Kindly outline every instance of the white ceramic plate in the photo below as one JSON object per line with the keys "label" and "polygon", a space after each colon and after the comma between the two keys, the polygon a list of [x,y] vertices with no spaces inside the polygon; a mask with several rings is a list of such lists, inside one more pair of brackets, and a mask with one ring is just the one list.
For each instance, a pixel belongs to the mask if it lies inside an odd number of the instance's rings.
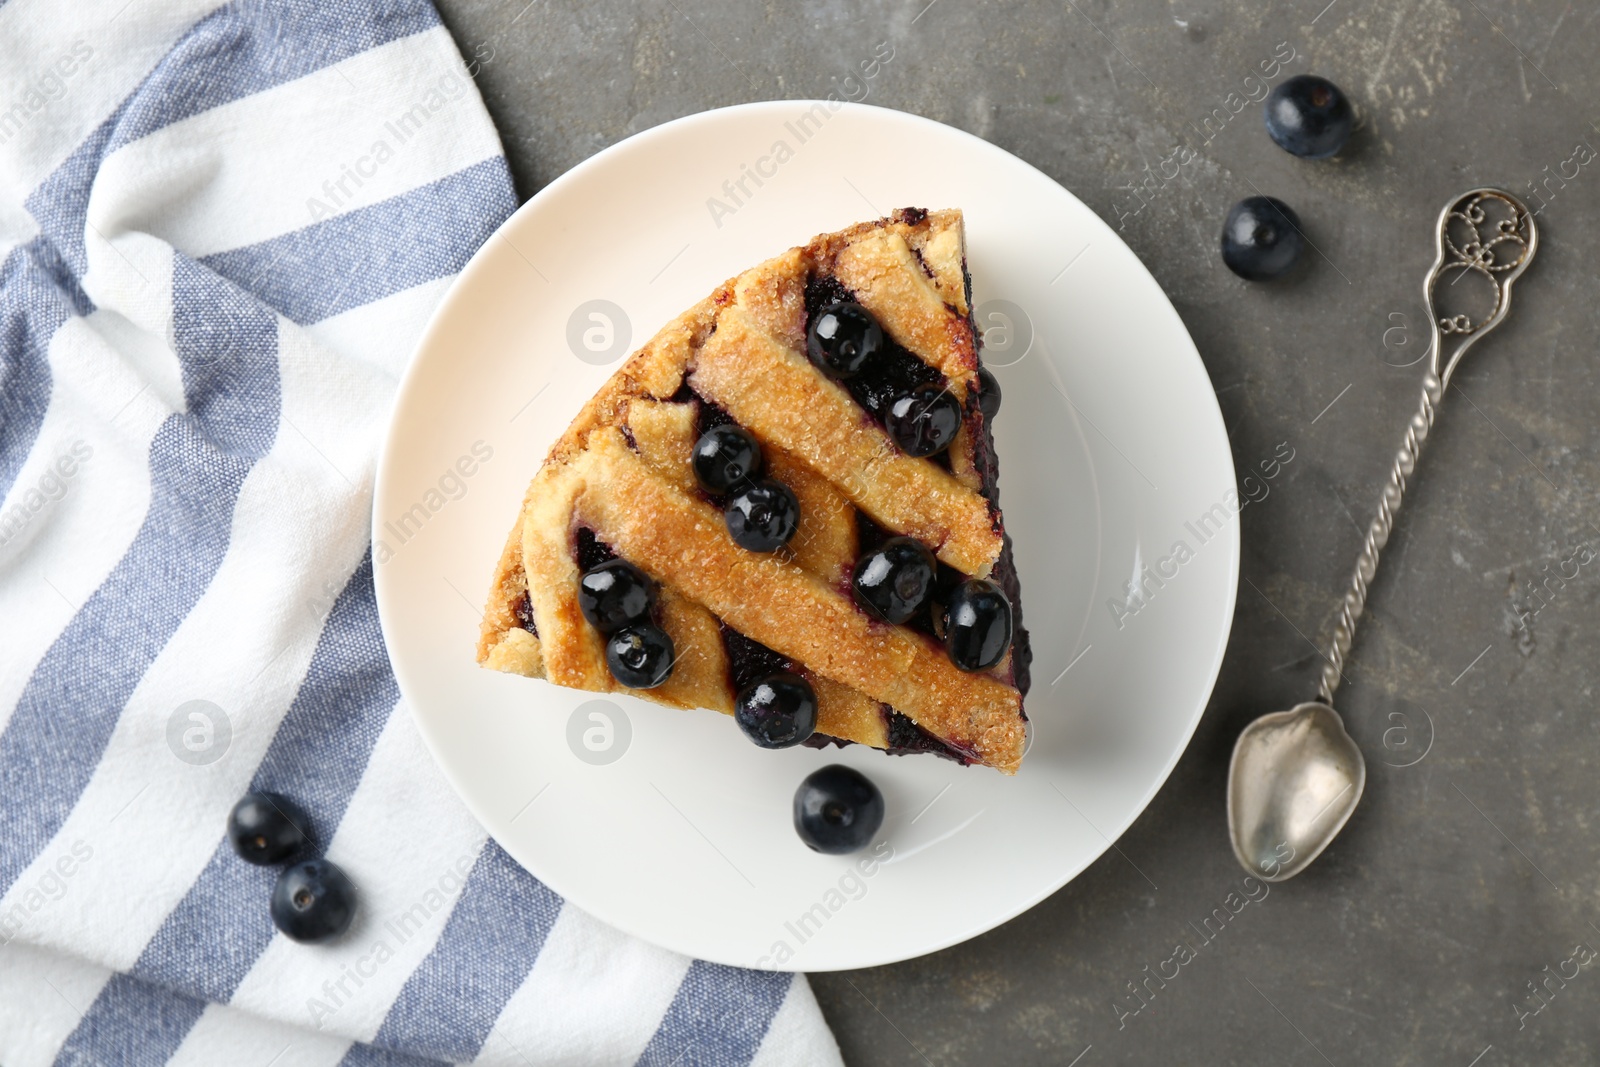
{"label": "white ceramic plate", "polygon": [[[1229,633],[1239,564],[1234,471],[1224,428],[1204,366],[1173,307],[1130,250],[1083,204],[1040,171],[976,137],[919,117],[873,107],[788,101],[745,105],[684,118],[625,140],[571,170],[518,210],[472,260],[434,314],[401,388],[378,478],[374,522],[379,612],[401,688],[443,770],[483,824],[518,862],[579,907],[627,932],[693,956],[735,965],[811,970],[866,967],[913,957],[965,940],[1022,912],[1079,873],[1137,818],[1180,756],[1207,702]],[[627,353],[724,279],[811,236],[910,205],[964,209],[975,304],[1005,401],[996,425],[1005,520],[1013,536],[1035,656],[1031,750],[1015,778],[926,756],[891,758],[868,749],[759,751],[724,716],[572,691],[475,667],[472,652],[490,574],[528,482],[552,442]],[[812,854],[791,830],[791,796],[806,773],[831,761],[855,765],[885,792],[889,813],[872,852],[844,858]],[[1125,584],[1148,566],[1144,602],[1128,601]]]}

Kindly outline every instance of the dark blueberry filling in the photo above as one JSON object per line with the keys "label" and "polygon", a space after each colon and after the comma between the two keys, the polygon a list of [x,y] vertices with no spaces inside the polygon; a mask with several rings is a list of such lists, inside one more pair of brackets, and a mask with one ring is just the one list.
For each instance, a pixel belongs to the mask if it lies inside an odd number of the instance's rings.
{"label": "dark blueberry filling", "polygon": [[729,673],[735,690],[740,690],[767,676],[780,672],[794,672],[795,664],[786,657],[721,622],[721,634],[729,662]]}
{"label": "dark blueberry filling", "polygon": [[538,632],[535,624],[530,595],[526,590],[515,603],[513,610],[519,626],[534,636],[538,637]]}
{"label": "dark blueberry filling", "polygon": [[928,212],[925,208],[915,207],[909,207],[896,210],[893,216],[896,220],[906,224],[914,226],[919,225],[927,219]]}
{"label": "dark blueberry filling", "polygon": [[696,437],[702,436],[713,427],[737,423],[729,413],[714,402],[701,396],[686,385],[680,389],[680,393],[687,391],[688,398],[698,403],[696,427]]}
{"label": "dark blueberry filling", "polygon": [[577,563],[580,571],[587,571],[617,558],[615,551],[608,545],[597,538],[593,530],[587,527],[579,527],[576,538],[577,546]]}
{"label": "dark blueberry filling", "polygon": [[[977,762],[976,754],[964,751],[943,741],[924,730],[908,717],[886,705],[881,705],[881,710],[887,720],[889,737],[886,752],[891,755],[904,755],[928,753],[954,761],[964,766]],[[832,745],[842,748],[854,742],[815,732],[802,745],[820,750]]]}
{"label": "dark blueberry filling", "polygon": [[[944,375],[896,343],[885,332],[882,345],[876,356],[853,377],[840,383],[865,410],[880,424],[884,422],[895,399],[910,393],[919,386],[930,384],[942,389],[949,385]],[[833,277],[815,275],[808,279],[805,295],[808,327],[817,314],[832,304],[856,300],[854,295]]]}
{"label": "dark blueberry filling", "polygon": [[965,751],[934,736],[919,726],[907,716],[893,709],[888,709],[889,754],[900,755],[919,753],[932,753],[965,765],[976,762],[976,754]]}
{"label": "dark blueberry filling", "polygon": [[1024,622],[1019,580],[1016,572],[1011,538],[1003,530],[1000,518],[998,480],[998,458],[994,448],[992,423],[985,418],[982,423],[982,432],[974,436],[975,465],[980,477],[980,491],[990,503],[995,529],[1001,530],[1003,538],[1002,550],[989,576],[1005,593],[1011,604],[1013,628],[1011,666],[1014,686],[1025,696],[1031,685],[1031,664],[1032,656],[1030,638]]}

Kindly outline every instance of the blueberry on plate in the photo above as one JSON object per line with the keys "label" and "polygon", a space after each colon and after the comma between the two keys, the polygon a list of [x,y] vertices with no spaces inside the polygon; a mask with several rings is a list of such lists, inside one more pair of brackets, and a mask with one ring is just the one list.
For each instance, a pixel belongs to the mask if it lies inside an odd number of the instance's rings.
{"label": "blueberry on plate", "polygon": [[985,366],[978,369],[979,391],[979,404],[986,420],[993,420],[1000,409],[1002,396],[1001,390],[997,379]]}
{"label": "blueberry on plate", "polygon": [[908,394],[896,398],[891,404],[885,417],[885,423],[890,437],[903,452],[914,457],[932,456],[949,446],[961,424],[961,406],[954,396],[946,389],[930,383],[918,387]]}
{"label": "blueberry on plate", "polygon": [[947,652],[953,664],[963,671],[987,670],[1001,662],[1010,646],[1012,638],[1012,616],[1010,602],[997,584],[985,579],[969,579],[956,588],[951,595],[944,619],[944,639]]}
{"label": "blueberry on plate", "polygon": [[1343,92],[1329,80],[1313,75],[1306,74],[1293,77],[1273,89],[1264,103],[1265,126],[1270,137],[1283,149],[1296,156],[1309,159],[1324,159],[1335,155],[1345,146],[1353,127],[1353,109]]}
{"label": "blueberry on plate", "polygon": [[578,602],[583,616],[602,633],[610,633],[629,625],[648,620],[657,596],[656,584],[635,566],[619,559],[606,562],[583,573],[579,581]]}
{"label": "blueberry on plate", "polygon": [[230,813],[226,834],[238,855],[248,862],[262,866],[274,865],[292,859],[308,844],[310,824],[303,812],[287,799],[271,792],[250,792],[240,799]]}
{"label": "blueberry on plate", "polygon": [[771,552],[788,543],[797,530],[800,519],[800,506],[795,494],[782,483],[769,478],[746,486],[731,497],[725,510],[725,520],[728,531],[735,544],[754,552]]}
{"label": "blueberry on plate", "polygon": [[883,332],[875,317],[860,304],[846,301],[829,305],[815,316],[808,331],[807,350],[809,358],[823,372],[836,379],[853,378],[883,347]]}
{"label": "blueberry on plate", "polygon": [[737,697],[735,712],[736,721],[750,740],[760,747],[774,749],[791,747],[804,741],[812,735],[816,727],[817,701],[813,688],[803,677],[789,672],[777,672],[743,689]]}
{"label": "blueberry on plate", "polygon": [[903,624],[922,608],[933,588],[937,572],[935,557],[927,548],[913,538],[898,536],[884,541],[878,548],[859,559],[854,570],[852,585],[856,601],[874,615],[892,624]]}
{"label": "blueberry on plate", "polygon": [[338,866],[325,859],[312,859],[290,866],[281,873],[272,891],[270,911],[273,922],[286,936],[300,943],[319,943],[338,937],[351,925],[358,898],[354,884]]}
{"label": "blueberry on plate", "polygon": [[709,492],[725,493],[760,474],[763,462],[760,444],[749,431],[733,424],[723,424],[710,429],[699,438],[692,451],[691,465],[698,483]]}
{"label": "blueberry on plate", "polygon": [[882,824],[885,812],[884,796],[870,780],[852,768],[838,764],[826,766],[806,777],[796,792],[794,802],[794,823],[797,834],[806,845],[817,852],[836,855],[858,851],[868,845]]}
{"label": "blueberry on plate", "polygon": [[610,635],[606,648],[607,663],[614,678],[622,685],[636,689],[649,689],[660,685],[670,677],[675,658],[674,644],[668,633],[653,625],[645,623],[626,627]]}
{"label": "blueberry on plate", "polygon": [[1240,201],[1231,208],[1226,219],[1221,239],[1222,258],[1229,269],[1241,277],[1253,281],[1275,279],[1286,273],[1299,258],[1304,244],[1298,217],[1290,207],[1275,198],[1255,196]]}

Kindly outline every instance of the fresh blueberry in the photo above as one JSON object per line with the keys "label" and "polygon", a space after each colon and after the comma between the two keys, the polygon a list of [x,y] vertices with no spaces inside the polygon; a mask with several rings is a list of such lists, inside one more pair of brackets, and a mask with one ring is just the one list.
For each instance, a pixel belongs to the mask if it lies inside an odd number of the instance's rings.
{"label": "fresh blueberry", "polygon": [[703,488],[712,493],[725,493],[760,474],[764,462],[760,444],[750,432],[736,425],[724,424],[712,428],[700,437],[692,451],[691,463],[696,479]]}
{"label": "fresh blueberry", "polygon": [[246,861],[261,866],[274,865],[291,859],[305,847],[309,840],[309,821],[297,806],[277,794],[266,792],[251,792],[240,799],[229,815],[227,834],[237,854]]}
{"label": "fresh blueberry", "polygon": [[997,379],[986,367],[980,367],[978,371],[980,408],[986,420],[993,420],[1000,409],[1002,396],[1001,390]]}
{"label": "fresh blueberry", "polygon": [[578,596],[579,607],[586,619],[602,633],[608,633],[648,619],[656,599],[656,584],[636,567],[622,560],[611,560],[587,571],[580,578]]}
{"label": "fresh blueberry", "polygon": [[932,456],[949,446],[961,424],[961,406],[948,390],[930,383],[918,387],[908,394],[894,399],[884,419],[890,437],[903,452],[914,457]]}
{"label": "fresh blueberry", "polygon": [[984,579],[968,579],[954,590],[945,614],[944,625],[946,650],[953,664],[964,671],[986,670],[1000,663],[1010,646],[1012,635],[1012,616],[1010,602],[997,584]]}
{"label": "fresh blueberry", "polygon": [[1221,238],[1222,256],[1225,264],[1240,277],[1254,281],[1275,279],[1286,273],[1299,258],[1303,245],[1299,218],[1291,208],[1275,198],[1256,196],[1239,201],[1228,213]]}
{"label": "fresh blueberry", "polygon": [[1332,83],[1318,76],[1306,74],[1293,77],[1273,89],[1264,103],[1265,125],[1270,137],[1282,148],[1295,156],[1311,159],[1323,159],[1336,155],[1346,144],[1353,127],[1353,110],[1344,93]]}
{"label": "fresh blueberry", "polygon": [[792,491],[781,482],[766,479],[744,487],[730,499],[725,511],[725,520],[728,531],[735,544],[754,552],[771,552],[788,543],[796,531],[800,520],[799,502]]}
{"label": "fresh blueberry", "polygon": [[885,806],[882,794],[872,782],[854,769],[836,764],[824,767],[805,778],[796,792],[794,802],[794,820],[796,832],[804,843],[815,851],[827,854],[844,854],[860,850],[869,844],[883,822]]}
{"label": "fresh blueberry", "polygon": [[854,570],[853,587],[855,598],[863,607],[889,623],[900,624],[914,616],[923,606],[933,588],[937,567],[933,554],[919,542],[909,537],[891,537],[877,548],[859,559]]}
{"label": "fresh blueberry", "polygon": [[883,331],[873,315],[858,303],[840,302],[827,307],[815,316],[808,332],[807,349],[810,360],[827,375],[838,379],[847,379],[855,376],[883,347]]}
{"label": "fresh blueberry", "polygon": [[320,943],[339,936],[350,926],[358,898],[354,884],[338,866],[325,859],[313,859],[290,866],[281,873],[272,891],[270,911],[274,924],[289,938],[302,943]]}
{"label": "fresh blueberry", "polygon": [[813,688],[803,677],[789,672],[777,672],[749,686],[739,692],[734,717],[747,736],[758,746],[770,749],[787,748],[801,743],[811,736],[816,727],[817,701]]}
{"label": "fresh blueberry", "polygon": [[671,674],[675,658],[674,644],[670,636],[658,627],[645,623],[626,627],[615,632],[608,638],[606,652],[608,665],[614,678],[624,686],[636,689],[651,689],[665,682]]}

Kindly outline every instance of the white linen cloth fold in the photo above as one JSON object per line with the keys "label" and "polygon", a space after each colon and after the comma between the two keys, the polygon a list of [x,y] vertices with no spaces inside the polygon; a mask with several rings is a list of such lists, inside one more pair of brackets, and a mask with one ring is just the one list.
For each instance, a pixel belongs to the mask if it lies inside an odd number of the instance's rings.
{"label": "white linen cloth fold", "polygon": [[[0,0],[0,1064],[480,1064],[827,1065],[841,1062],[805,979],[696,962],[619,934],[560,900],[488,839],[437,771],[394,684],[373,605],[369,521],[376,456],[395,386],[423,323],[456,272],[516,205],[501,147],[463,60],[427,0]],[[247,788],[279,790],[307,809],[321,846],[361,887],[358,924],[331,946],[298,946],[274,930],[266,906],[275,872],[239,861],[222,835],[229,808]]]}

